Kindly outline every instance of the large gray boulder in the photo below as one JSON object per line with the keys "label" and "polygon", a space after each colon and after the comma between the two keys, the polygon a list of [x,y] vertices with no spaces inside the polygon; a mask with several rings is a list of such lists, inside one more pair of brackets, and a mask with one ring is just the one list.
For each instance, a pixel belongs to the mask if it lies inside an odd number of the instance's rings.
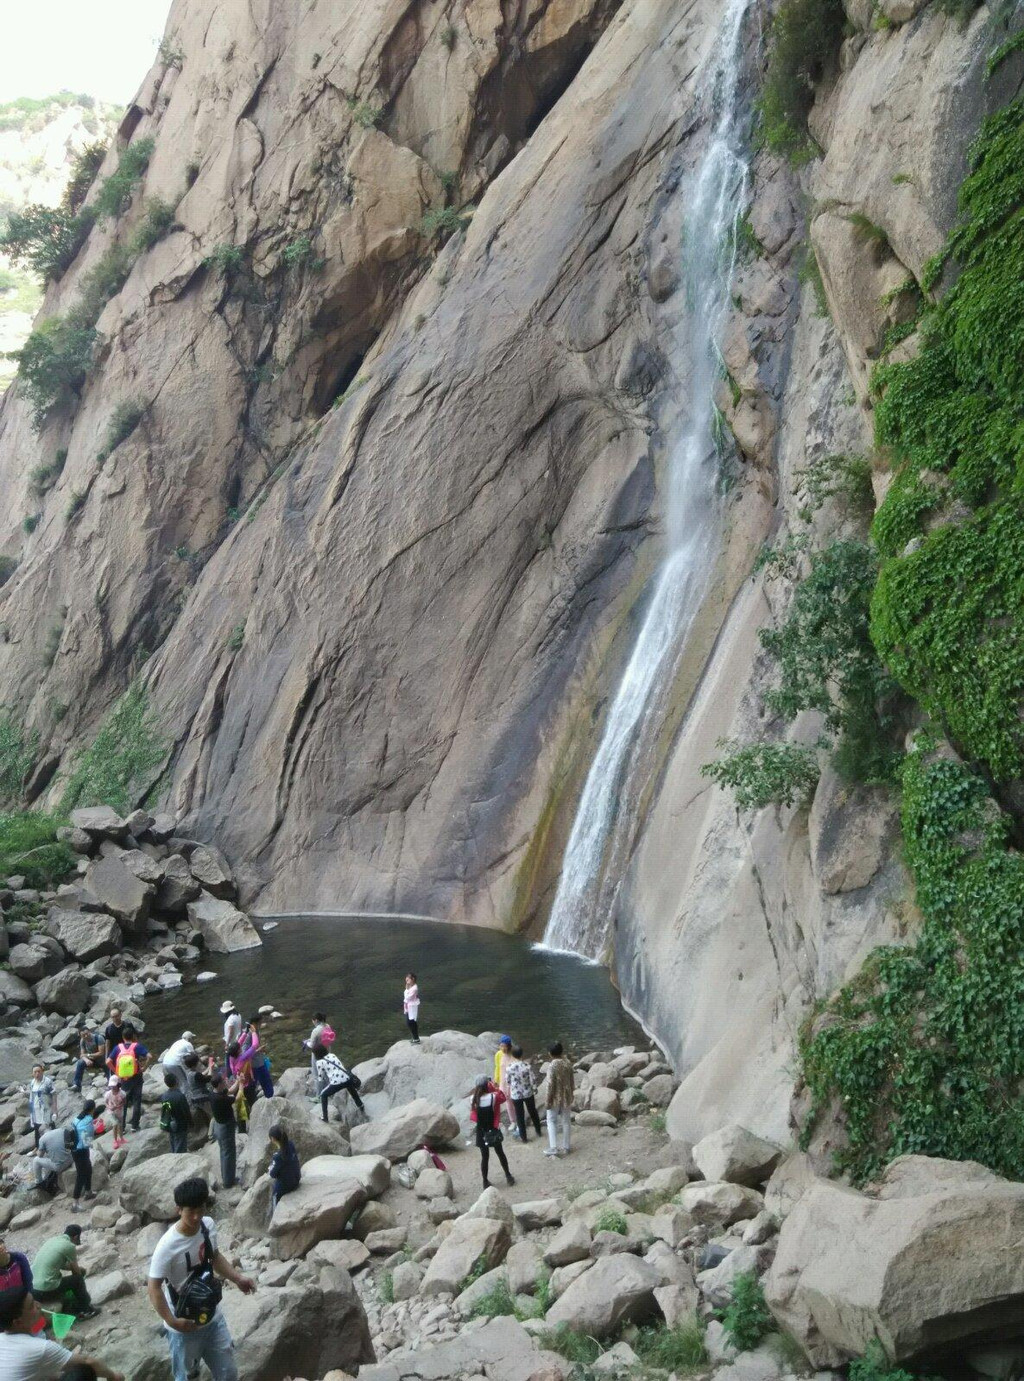
{"label": "large gray boulder", "polygon": [[217,898],[204,891],[197,901],[188,903],[187,912],[190,923],[202,932],[208,950],[220,953],[226,953],[258,947],[263,943],[248,917],[228,900]]}
{"label": "large gray boulder", "polygon": [[783,1157],[784,1152],[779,1146],[756,1135],[743,1127],[734,1124],[725,1127],[705,1137],[693,1147],[693,1158],[705,1180],[710,1182],[721,1181],[756,1187],[767,1181]]}
{"label": "large gray boulder", "polygon": [[723,1228],[744,1219],[755,1217],[764,1205],[763,1196],[757,1191],[745,1186],[722,1182],[698,1182],[690,1184],[679,1192],[678,1201],[683,1211],[689,1215],[694,1223]]}
{"label": "large gray boulder", "polygon": [[331,1154],[317,1156],[303,1165],[302,1174],[304,1182],[311,1183],[323,1182],[328,1183],[340,1177],[352,1179],[362,1187],[368,1198],[374,1199],[385,1193],[390,1186],[391,1178],[390,1166],[385,1158],[374,1154],[357,1155],[344,1155]]}
{"label": "large gray boulder", "polygon": [[348,1149],[348,1142],[335,1126],[323,1122],[318,1109],[314,1110],[309,1103],[276,1098],[257,1100],[250,1115],[248,1134],[240,1142],[238,1165],[240,1176],[247,1185],[268,1170],[274,1147],[269,1142],[268,1133],[271,1126],[279,1122],[287,1131],[295,1145],[303,1165],[319,1156],[344,1156]]}
{"label": "large gray boulder", "polygon": [[574,1331],[601,1339],[616,1333],[623,1323],[648,1317],[656,1312],[655,1290],[662,1287],[659,1269],[629,1253],[603,1257],[569,1286],[548,1312],[545,1322],[554,1327],[564,1324]]}
{"label": "large gray boulder", "polygon": [[764,1281],[770,1311],[817,1367],[840,1366],[877,1339],[888,1358],[900,1361],[925,1353],[949,1352],[1018,1330],[1024,1314],[1024,1184],[1005,1180],[978,1164],[913,1156],[896,1159],[884,1173],[875,1198],[821,1179],[805,1192],[784,1221],[774,1262]]}
{"label": "large gray boulder", "polygon": [[159,911],[174,914],[184,914],[187,904],[200,896],[201,886],[193,877],[187,860],[180,854],[172,854],[163,861],[163,878],[158,887],[156,897],[156,906]]}
{"label": "large gray boulder", "polygon": [[192,851],[188,861],[191,873],[205,891],[218,898],[233,898],[237,891],[229,864],[220,851],[213,846],[201,844]]}
{"label": "large gray boulder", "polygon": [[[35,1058],[25,1039],[19,1035],[0,1035],[0,1087],[16,1082],[22,1082],[30,1077]],[[0,972],[0,979],[5,976]]]}
{"label": "large gray boulder", "polygon": [[107,914],[63,909],[55,905],[49,909],[46,925],[47,932],[75,959],[84,964],[89,963],[98,958],[116,953],[122,946],[122,931],[116,920]]}
{"label": "large gray boulder", "polygon": [[238,1373],[248,1381],[270,1381],[287,1376],[321,1377],[336,1369],[352,1375],[375,1357],[364,1311],[348,1272],[324,1263],[310,1282],[259,1291],[248,1297],[233,1289],[226,1290],[222,1307],[234,1340]]}
{"label": "large gray boulder", "polygon": [[66,1016],[74,1015],[85,1010],[89,1006],[90,992],[88,980],[83,971],[76,967],[69,967],[54,975],[44,978],[36,985],[35,994],[37,1003],[44,1012],[51,1012]]}
{"label": "large gray boulder", "polygon": [[96,842],[106,839],[117,840],[125,839],[128,832],[127,822],[108,806],[96,806],[73,810],[70,815],[73,828],[86,832]]}
{"label": "large gray boulder", "polygon": [[164,862],[155,858],[150,854],[141,849],[122,850],[119,856],[123,865],[144,883],[158,885],[163,879],[165,871]]}
{"label": "large gray boulder", "polygon": [[458,1119],[445,1108],[424,1098],[416,1098],[410,1102],[392,1110],[380,1118],[352,1128],[349,1138],[353,1151],[384,1156],[393,1162],[403,1160],[419,1146],[425,1143],[432,1147],[443,1146],[458,1138],[460,1130]]}
{"label": "large gray boulder", "polygon": [[214,1181],[213,1166],[217,1151],[216,1146],[201,1151],[178,1154],[169,1153],[152,1158],[123,1171],[117,1181],[120,1203],[124,1212],[138,1214],[143,1218],[166,1222],[178,1217],[173,1197],[175,1187],[186,1179],[199,1176]]}
{"label": "large gray boulder", "polygon": [[30,984],[38,982],[45,974],[51,958],[47,950],[35,944],[22,942],[11,947],[7,960],[9,971]]}
{"label": "large gray boulder", "polygon": [[153,887],[140,879],[115,855],[98,858],[90,864],[85,879],[85,884],[101,908],[114,916],[127,934],[135,936],[145,935],[154,893]]}
{"label": "large gray boulder", "polygon": [[481,1218],[464,1218],[457,1220],[431,1261],[420,1287],[421,1294],[459,1293],[467,1277],[483,1264],[485,1269],[492,1269],[503,1261],[511,1242],[510,1230],[506,1222]]}
{"label": "large gray boulder", "polygon": [[21,978],[5,969],[0,969],[0,1004],[5,1002],[17,1007],[28,1007],[33,1001],[33,995],[32,988]]}
{"label": "large gray boulder", "polygon": [[407,1040],[394,1043],[382,1058],[383,1070],[369,1070],[371,1083],[366,1092],[383,1091],[395,1108],[416,1099],[426,1099],[446,1107],[471,1094],[476,1076],[493,1068],[494,1046],[490,1041],[460,1032],[447,1030],[423,1037],[418,1047]]}
{"label": "large gray boulder", "polygon": [[554,1235],[544,1251],[544,1261],[552,1267],[560,1267],[589,1258],[592,1238],[590,1229],[582,1218],[571,1218]]}
{"label": "large gray boulder", "polygon": [[[274,1208],[269,1229],[273,1249],[278,1258],[284,1260],[302,1257],[318,1242],[341,1236],[347,1224],[366,1202],[366,1191],[354,1178],[346,1177],[343,1171],[335,1176],[312,1179],[306,1173],[297,1189],[283,1196]],[[328,1158],[344,1162],[344,1157]]]}
{"label": "large gray boulder", "polygon": [[432,1345],[419,1345],[413,1350],[392,1352],[384,1362],[359,1369],[359,1381],[443,1381],[447,1378],[475,1377],[484,1374],[496,1381],[530,1381],[534,1378],[550,1381],[562,1381],[571,1373],[572,1365],[558,1354],[540,1349],[538,1342],[512,1317],[497,1317],[448,1341]]}

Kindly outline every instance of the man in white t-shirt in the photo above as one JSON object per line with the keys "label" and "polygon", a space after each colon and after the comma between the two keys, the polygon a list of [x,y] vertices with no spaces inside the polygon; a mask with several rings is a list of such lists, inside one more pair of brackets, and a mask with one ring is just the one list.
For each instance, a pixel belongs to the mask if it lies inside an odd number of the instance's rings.
{"label": "man in white t-shirt", "polygon": [[248,1294],[255,1290],[254,1282],[237,1272],[218,1248],[216,1226],[213,1219],[203,1214],[210,1203],[209,1187],[203,1178],[190,1178],[175,1187],[174,1196],[179,1215],[178,1221],[163,1234],[152,1256],[149,1271],[148,1292],[150,1301],[167,1329],[174,1381],[185,1381],[201,1361],[205,1361],[215,1381],[237,1381],[238,1375],[230,1332],[221,1310],[217,1308],[207,1323],[176,1315],[176,1300],[190,1274],[198,1267],[207,1267]]}
{"label": "man in white t-shirt", "polygon": [[56,1342],[34,1333],[39,1324],[42,1313],[29,1291],[16,1291],[0,1302],[0,1376],[5,1381],[56,1381],[73,1360],[92,1367],[98,1376],[110,1381],[124,1381],[123,1376],[96,1358],[77,1351],[73,1353]]}

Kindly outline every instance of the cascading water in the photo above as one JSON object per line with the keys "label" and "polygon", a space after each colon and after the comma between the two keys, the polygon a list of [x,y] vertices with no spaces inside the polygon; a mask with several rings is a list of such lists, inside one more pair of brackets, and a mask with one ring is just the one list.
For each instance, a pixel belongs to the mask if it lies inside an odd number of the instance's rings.
{"label": "cascading water", "polygon": [[718,539],[713,389],[720,370],[718,339],[724,321],[735,264],[736,227],[745,205],[748,178],[741,107],[740,68],[743,22],[750,0],[729,0],[703,79],[710,100],[712,125],[706,149],[681,191],[690,205],[685,221],[686,345],[690,362],[690,410],[668,465],[668,545],[634,649],[607,717],[605,732],[590,768],[566,850],[561,875],[543,942],[545,947],[597,958],[604,952],[611,907],[602,899],[604,867],[626,789],[634,751],[647,719],[674,670],[681,648],[704,594]]}

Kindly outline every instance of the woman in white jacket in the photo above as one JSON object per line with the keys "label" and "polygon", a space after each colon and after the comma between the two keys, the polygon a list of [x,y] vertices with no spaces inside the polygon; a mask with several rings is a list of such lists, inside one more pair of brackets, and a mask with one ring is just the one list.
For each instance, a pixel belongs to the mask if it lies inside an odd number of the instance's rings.
{"label": "woman in white jacket", "polygon": [[403,1009],[407,1025],[411,1035],[412,1044],[420,1044],[418,1032],[418,1016],[420,1000],[416,975],[409,972],[405,977],[405,987],[403,997]]}

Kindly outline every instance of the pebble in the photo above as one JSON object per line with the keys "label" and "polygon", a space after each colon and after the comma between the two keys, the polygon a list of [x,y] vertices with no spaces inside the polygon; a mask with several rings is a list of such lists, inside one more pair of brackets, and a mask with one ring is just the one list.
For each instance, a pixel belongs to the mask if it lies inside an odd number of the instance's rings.
{"label": "pebble", "polygon": [[203,983],[211,981],[217,978],[218,974],[214,971],[203,971],[196,975],[195,981],[198,983]]}
{"label": "pebble", "polygon": [[261,927],[264,932],[272,931],[277,928],[278,924],[277,922],[267,922]]}

